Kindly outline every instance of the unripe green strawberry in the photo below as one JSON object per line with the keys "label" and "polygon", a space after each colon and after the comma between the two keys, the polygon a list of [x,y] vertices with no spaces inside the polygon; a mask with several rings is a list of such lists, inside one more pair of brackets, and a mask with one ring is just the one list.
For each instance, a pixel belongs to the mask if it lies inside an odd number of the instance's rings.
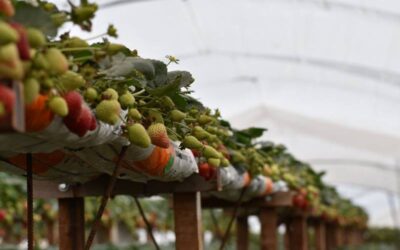
{"label": "unripe green strawberry", "polygon": [[25,80],[24,85],[24,96],[25,104],[29,104],[36,100],[37,96],[39,95],[40,89],[40,85],[37,80],[33,78],[28,78],[30,79]]}
{"label": "unripe green strawberry", "polygon": [[33,61],[33,67],[39,69],[45,69],[45,70],[49,68],[48,62],[47,61],[45,57],[42,53],[38,53],[34,56]]}
{"label": "unripe green strawberry", "polygon": [[63,42],[64,46],[67,48],[84,48],[89,47],[89,44],[84,40],[78,37],[71,37]]}
{"label": "unripe green strawberry", "polygon": [[232,155],[232,161],[235,163],[242,163],[246,161],[246,159],[243,155],[243,154],[238,151],[234,151]]}
{"label": "unripe green strawberry", "polygon": [[221,156],[221,155],[217,150],[212,147],[208,145],[206,145],[203,150],[203,153],[204,157],[209,158],[220,158]]}
{"label": "unripe green strawberry", "polygon": [[128,135],[129,141],[133,144],[143,148],[147,148],[150,146],[151,142],[151,140],[145,128],[141,124],[137,123],[128,127]]}
{"label": "unripe green strawberry", "polygon": [[151,139],[152,144],[163,148],[168,148],[170,144],[166,128],[164,125],[164,124],[159,123],[155,123],[155,124],[150,125],[147,130],[148,133]]}
{"label": "unripe green strawberry", "polygon": [[86,82],[83,77],[79,74],[72,71],[68,71],[61,75],[59,79],[60,89],[67,92],[75,90],[83,86]]}
{"label": "unripe green strawberry", "polygon": [[204,146],[196,137],[192,136],[186,136],[182,142],[182,146],[186,148],[193,149],[202,149]]}
{"label": "unripe green strawberry", "polygon": [[10,79],[17,80],[21,80],[24,76],[24,70],[23,65],[20,59],[19,60],[18,50],[16,46],[16,45],[11,43],[0,47],[0,78]]}
{"label": "unripe green strawberry", "polygon": [[46,51],[44,55],[48,63],[49,70],[51,74],[55,74],[60,75],[68,71],[68,61],[62,52],[58,49],[54,48],[51,48]]}
{"label": "unripe green strawberry", "polygon": [[129,107],[135,103],[135,97],[129,92],[127,92],[119,97],[119,101],[122,107],[123,108],[125,109]]}
{"label": "unripe green strawberry", "polygon": [[19,59],[18,50],[16,44],[6,44],[8,45],[0,46],[0,62],[10,62]]}
{"label": "unripe green strawberry", "polygon": [[200,115],[200,117],[196,120],[202,125],[204,125],[211,122],[213,120],[212,117],[211,117],[207,115]]}
{"label": "unripe green strawberry", "polygon": [[84,5],[76,7],[73,8],[72,13],[72,18],[75,23],[80,23],[89,20],[93,18],[98,8],[96,4],[87,4],[89,5]]}
{"label": "unripe green strawberry", "polygon": [[127,49],[124,45],[112,43],[111,43],[107,46],[106,50],[109,55],[113,55],[117,54],[117,53]]}
{"label": "unripe green strawberry", "polygon": [[91,87],[90,87],[86,89],[84,93],[84,98],[89,102],[95,102],[93,101],[97,100],[98,96],[97,90]]}
{"label": "unripe green strawberry", "polygon": [[119,96],[117,91],[111,88],[109,88],[103,92],[102,95],[102,99],[109,100],[118,100]]}
{"label": "unripe green strawberry", "polygon": [[152,108],[149,112],[149,116],[148,118],[153,122],[160,123],[164,123],[164,120],[160,111],[153,109]]}
{"label": "unripe green strawberry", "polygon": [[199,126],[195,126],[193,129],[192,133],[197,139],[202,140],[208,138],[210,134],[206,132],[203,128]]}
{"label": "unripe green strawberry", "polygon": [[206,131],[210,133],[215,134],[219,131],[218,130],[216,127],[211,126],[207,126]]}
{"label": "unripe green strawberry", "polygon": [[14,43],[18,42],[19,38],[19,33],[8,24],[6,22],[0,21],[0,35],[1,33],[0,40],[0,45],[4,45],[10,43]]}
{"label": "unripe green strawberry", "polygon": [[142,117],[142,116],[138,110],[134,108],[130,108],[132,109],[129,109],[128,116],[132,119],[136,121],[140,121]]}
{"label": "unripe green strawberry", "polygon": [[171,98],[167,96],[163,96],[161,99],[161,104],[162,104],[164,108],[171,109],[172,109],[176,106],[175,105]]}
{"label": "unripe green strawberry", "polygon": [[46,43],[46,39],[44,35],[40,30],[33,28],[28,28],[27,33],[30,46],[34,48],[38,48],[43,47]]}
{"label": "unripe green strawberry", "polygon": [[170,116],[171,120],[175,122],[179,122],[186,118],[186,113],[184,113],[176,109],[175,109],[170,112]]}
{"label": "unripe green strawberry", "polygon": [[68,15],[67,17],[66,13],[60,12],[58,13],[52,14],[51,17],[53,23],[56,27],[60,27],[61,26],[66,22],[68,21]]}
{"label": "unripe green strawberry", "polygon": [[226,167],[230,165],[230,163],[228,159],[224,157],[225,158],[222,158],[221,162],[221,166]]}
{"label": "unripe green strawberry", "polygon": [[57,96],[52,98],[51,98],[48,104],[49,107],[52,112],[62,117],[64,117],[68,115],[68,106],[64,98]]}
{"label": "unripe green strawberry", "polygon": [[207,161],[209,164],[215,167],[219,167],[221,163],[221,160],[218,158],[208,158]]}
{"label": "unripe green strawberry", "polygon": [[120,120],[120,116],[121,108],[119,102],[115,100],[103,100],[97,105],[96,110],[96,116],[99,120],[109,124],[114,125]]}

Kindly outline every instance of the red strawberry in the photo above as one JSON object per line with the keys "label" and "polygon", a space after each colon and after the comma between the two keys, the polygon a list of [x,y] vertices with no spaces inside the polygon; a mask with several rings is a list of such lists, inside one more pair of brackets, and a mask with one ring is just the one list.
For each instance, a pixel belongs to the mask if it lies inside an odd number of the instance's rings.
{"label": "red strawberry", "polygon": [[29,44],[27,32],[25,28],[21,25],[17,23],[11,23],[10,25],[18,32],[19,36],[19,40],[17,43],[20,59],[25,60],[29,60],[31,59],[30,50],[30,46]]}
{"label": "red strawberry", "polygon": [[69,112],[67,117],[65,117],[69,119],[71,118],[76,119],[74,120],[78,119],[81,113],[83,100],[82,96],[77,92],[75,91],[70,91],[63,96],[67,103]]}
{"label": "red strawberry", "polygon": [[0,84],[0,103],[2,103],[4,107],[5,112],[5,116],[4,116],[0,118],[8,117],[12,112],[14,106],[15,100],[15,94],[12,90],[1,83]]}
{"label": "red strawberry", "polygon": [[0,14],[2,14],[8,17],[14,16],[15,12],[15,10],[10,0],[0,0]]}
{"label": "red strawberry", "polygon": [[300,208],[302,208],[304,206],[305,198],[303,195],[298,193],[299,194],[297,194],[294,196],[292,201],[294,206]]}
{"label": "red strawberry", "polygon": [[201,156],[201,152],[200,151],[195,149],[191,149],[192,153],[195,157],[200,157]]}
{"label": "red strawberry", "polygon": [[92,115],[91,111],[88,107],[84,106],[83,108],[82,106],[81,112],[78,118],[74,120],[74,117],[65,117],[64,122],[68,129],[79,136],[82,137],[89,131],[92,126],[93,115]]}
{"label": "red strawberry", "polygon": [[94,131],[97,127],[97,121],[94,115],[92,114],[90,127],[89,129],[90,131]]}
{"label": "red strawberry", "polygon": [[166,128],[163,123],[157,123],[150,125],[147,130],[148,133],[151,139],[152,144],[163,148],[168,148],[170,144],[169,139]]}
{"label": "red strawberry", "polygon": [[199,175],[203,177],[204,179],[208,180],[210,177],[210,167],[208,163],[201,163],[201,165],[200,163],[198,167],[199,169]]}
{"label": "red strawberry", "polygon": [[212,166],[210,166],[209,171],[209,176],[208,180],[215,179],[217,175],[217,168],[216,168]]}
{"label": "red strawberry", "polygon": [[7,214],[5,210],[4,209],[0,209],[0,222],[5,220],[6,214]]}

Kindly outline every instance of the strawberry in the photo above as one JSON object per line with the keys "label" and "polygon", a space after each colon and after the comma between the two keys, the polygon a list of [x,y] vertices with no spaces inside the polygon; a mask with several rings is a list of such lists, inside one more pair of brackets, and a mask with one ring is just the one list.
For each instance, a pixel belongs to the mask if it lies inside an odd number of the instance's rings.
{"label": "strawberry", "polygon": [[230,161],[226,158],[224,157],[221,161],[221,166],[226,167],[228,167],[230,165]]}
{"label": "strawberry", "polygon": [[202,140],[203,140],[209,137],[210,134],[201,127],[199,126],[195,126],[193,129],[192,133],[197,139]]}
{"label": "strawberry", "polygon": [[19,36],[18,32],[13,29],[8,23],[0,21],[0,35],[1,33],[0,40],[0,45],[4,45],[10,43],[15,43],[19,40]]}
{"label": "strawberry", "polygon": [[40,89],[40,85],[37,80],[33,78],[30,78],[24,81],[24,96],[25,104],[29,104],[33,102],[37,97],[39,95]]}
{"label": "strawberry", "polygon": [[191,151],[194,157],[200,157],[201,155],[200,151],[195,149],[191,149]]}
{"label": "strawberry", "polygon": [[10,17],[14,16],[15,12],[14,6],[12,4],[11,0],[0,0],[0,14],[2,14],[8,17]]}
{"label": "strawberry", "polygon": [[5,219],[7,214],[6,210],[2,209],[0,209],[0,222],[4,221]]}
{"label": "strawberry", "polygon": [[29,43],[31,47],[35,48],[39,48],[43,47],[46,43],[46,39],[44,35],[40,30],[33,28],[28,28],[27,33]]}
{"label": "strawberry", "polygon": [[210,166],[209,173],[209,180],[214,179],[216,178],[217,174],[217,168]]}
{"label": "strawberry", "polygon": [[173,109],[175,106],[175,105],[173,101],[170,97],[166,96],[163,96],[161,99],[161,103],[165,108],[169,109]]}
{"label": "strawberry", "polygon": [[[12,90],[1,83],[0,84],[0,103],[2,103],[4,110],[5,115],[7,116],[11,114],[13,110],[15,102],[15,94]],[[4,117],[3,115],[2,117]]]}
{"label": "strawberry", "polygon": [[83,106],[80,113],[79,117],[75,118],[70,116],[67,116],[64,120],[64,122],[68,129],[79,136],[82,137],[92,128],[92,124],[93,116],[89,108],[85,106]]}
{"label": "strawberry", "polygon": [[191,150],[196,149],[198,150],[203,148],[203,145],[196,137],[192,136],[186,136],[182,142],[182,146],[186,148],[193,149]]}
{"label": "strawberry", "polygon": [[199,171],[199,175],[203,177],[204,179],[209,180],[210,176],[210,167],[208,163],[200,163],[198,167]]}
{"label": "strawberry", "polygon": [[119,101],[123,109],[125,109],[129,107],[135,103],[135,98],[131,93],[127,92],[119,97]]}
{"label": "strawberry", "polygon": [[51,98],[48,104],[49,107],[52,112],[62,117],[64,117],[68,115],[68,107],[67,103],[64,98],[57,96],[52,98]]}
{"label": "strawberry", "polygon": [[118,101],[113,99],[111,100],[104,100],[99,103],[96,108],[96,116],[99,120],[109,124],[114,125],[120,121],[120,117],[121,107]]}
{"label": "strawberry", "polygon": [[78,92],[74,91],[70,91],[63,96],[66,102],[67,102],[68,110],[69,112],[67,117],[70,118],[74,119],[72,120],[77,120],[81,113],[83,101],[81,96]]}
{"label": "strawberry", "polygon": [[68,61],[64,55],[59,49],[55,48],[51,48],[46,51],[44,55],[46,60],[47,61],[50,73],[53,74],[57,75],[65,73],[68,69],[69,65],[68,66]]}
{"label": "strawberry", "polygon": [[130,142],[135,145],[143,148],[147,148],[150,146],[151,142],[151,140],[145,128],[141,124],[137,123],[134,124],[128,127],[128,137]]}
{"label": "strawberry", "polygon": [[128,114],[129,118],[130,118],[136,121],[140,121],[142,117],[142,116],[138,110],[134,108],[132,108],[130,109],[129,110]]}
{"label": "strawberry", "polygon": [[89,129],[90,131],[94,131],[97,127],[97,121],[94,115],[92,114],[90,127]]}
{"label": "strawberry", "polygon": [[16,80],[20,80],[23,78],[24,74],[24,70],[23,65],[19,58],[18,51],[18,49],[15,44],[6,44],[8,45],[1,46],[0,49],[0,78],[12,79]]}
{"label": "strawberry", "polygon": [[186,113],[184,113],[176,109],[175,109],[170,112],[170,116],[171,120],[175,122],[179,122],[186,118]]}
{"label": "strawberry", "polygon": [[118,100],[119,96],[117,91],[111,88],[109,88],[105,90],[102,94],[102,99],[107,100]]}
{"label": "strawberry", "polygon": [[111,43],[107,46],[106,50],[109,55],[114,55],[121,51],[123,51],[127,49],[124,45],[113,43]]}
{"label": "strawberry", "polygon": [[221,160],[218,158],[208,158],[207,161],[211,166],[215,167],[219,167],[221,163]]}
{"label": "strawberry", "polygon": [[209,158],[217,158],[217,159],[221,158],[221,153],[220,153],[211,146],[207,145],[206,145],[203,150],[203,153],[204,157]]}
{"label": "strawberry", "polygon": [[168,148],[170,143],[169,144],[169,140],[166,128],[163,123],[156,123],[151,125],[150,125],[147,130],[148,133],[151,139],[152,144],[163,148]]}
{"label": "strawberry", "polygon": [[29,41],[28,40],[28,35],[26,29],[21,24],[15,23],[11,23],[11,26],[16,30],[19,35],[19,39],[17,43],[19,54],[20,59],[25,60],[30,60],[31,58]]}
{"label": "strawberry", "polygon": [[91,87],[89,87],[89,89],[88,87],[84,93],[84,96],[87,101],[91,103],[92,102],[93,102],[97,99],[98,95],[97,90]]}
{"label": "strawberry", "polygon": [[89,45],[85,40],[81,39],[78,37],[71,37],[63,42],[64,46],[67,48],[84,48],[89,47]]}
{"label": "strawberry", "polygon": [[77,89],[83,86],[86,82],[83,77],[79,74],[72,71],[68,71],[66,72],[60,76],[59,81],[61,87],[60,88],[61,90],[70,91]]}
{"label": "strawberry", "polygon": [[213,118],[207,115],[200,115],[200,117],[196,120],[202,125],[204,125],[211,122],[212,120],[213,122]]}
{"label": "strawberry", "polygon": [[164,123],[164,120],[162,115],[160,111],[154,109],[150,109],[148,114],[148,118],[150,121],[160,123]]}

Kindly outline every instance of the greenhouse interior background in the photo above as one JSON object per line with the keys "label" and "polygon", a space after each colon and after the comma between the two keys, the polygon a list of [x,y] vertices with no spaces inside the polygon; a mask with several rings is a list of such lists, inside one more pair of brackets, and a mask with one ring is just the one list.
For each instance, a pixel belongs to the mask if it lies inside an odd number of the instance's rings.
{"label": "greenhouse interior background", "polygon": [[[91,42],[102,42],[104,37],[100,36],[111,24],[118,28],[118,37],[106,39],[137,50],[140,57],[165,61],[167,55],[177,59],[178,63],[168,65],[168,70],[185,70],[190,72],[196,81],[191,87],[193,96],[209,107],[218,109],[226,120],[237,129],[252,127],[268,128],[261,139],[284,145],[296,158],[308,163],[317,171],[325,172],[323,181],[336,187],[341,195],[365,209],[368,214],[368,226],[400,229],[400,1],[391,0],[159,0],[95,0],[99,8],[93,20],[92,32],[88,33],[75,25],[65,24],[59,33],[66,32]],[[260,233],[262,224],[253,215],[249,221],[251,232]],[[173,242],[175,237],[171,230],[166,234],[155,234],[158,242]],[[64,0],[50,0],[60,9],[70,9],[70,3]],[[146,242],[148,236],[143,229],[139,235],[139,241]]]}
{"label": "greenhouse interior background", "polygon": [[[299,158],[310,163],[318,170],[327,170],[326,181],[338,186],[341,193],[367,209],[370,217],[370,223],[374,225],[399,227],[400,156],[400,2],[393,0],[378,1],[370,0],[341,1],[337,0],[253,0],[245,1],[179,0],[155,1],[99,1],[100,9],[98,17],[94,21],[94,34],[100,33],[111,23],[119,27],[119,40],[138,49],[142,57],[162,59],[167,53],[176,56],[181,61],[174,67],[191,71],[197,83],[193,86],[196,97],[213,107],[218,107],[235,127],[261,126],[268,127],[266,138],[282,143]],[[72,34],[88,36],[77,28]],[[66,2],[59,0],[60,7]]]}

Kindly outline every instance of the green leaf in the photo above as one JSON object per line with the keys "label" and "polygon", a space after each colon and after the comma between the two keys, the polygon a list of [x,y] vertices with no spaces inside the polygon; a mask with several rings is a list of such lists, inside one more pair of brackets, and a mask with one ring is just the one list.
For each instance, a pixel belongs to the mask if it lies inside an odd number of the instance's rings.
{"label": "green leaf", "polygon": [[40,30],[47,36],[51,37],[55,37],[58,33],[58,29],[51,19],[51,15],[47,12],[39,7],[36,7],[22,1],[18,1],[16,4],[16,13],[12,20],[23,25],[27,27],[32,27],[36,28]]}
{"label": "green leaf", "polygon": [[170,82],[174,81],[177,77],[180,77],[181,81],[180,83],[181,87],[188,87],[194,82],[194,78],[192,76],[190,72],[184,71],[170,71],[172,72],[168,72],[168,81]]}
{"label": "green leaf", "polygon": [[153,89],[149,88],[147,90],[151,95],[156,96],[166,96],[164,95],[171,96],[175,94],[175,93],[179,93],[180,89],[180,81],[178,78],[176,81]]}
{"label": "green leaf", "polygon": [[148,86],[156,88],[157,87],[163,86],[168,84],[168,72],[167,65],[164,63],[160,61],[156,60],[149,60],[153,67],[154,67],[154,71],[155,75],[153,79],[148,84]]}
{"label": "green leaf", "polygon": [[240,132],[249,136],[249,137],[254,139],[255,138],[261,137],[266,130],[267,132],[267,129],[261,128],[252,127],[244,130],[241,130]]}
{"label": "green leaf", "polygon": [[181,94],[177,93],[174,94],[170,96],[173,101],[177,107],[178,109],[182,110],[186,110],[187,106],[188,106],[188,102],[186,100]]}

